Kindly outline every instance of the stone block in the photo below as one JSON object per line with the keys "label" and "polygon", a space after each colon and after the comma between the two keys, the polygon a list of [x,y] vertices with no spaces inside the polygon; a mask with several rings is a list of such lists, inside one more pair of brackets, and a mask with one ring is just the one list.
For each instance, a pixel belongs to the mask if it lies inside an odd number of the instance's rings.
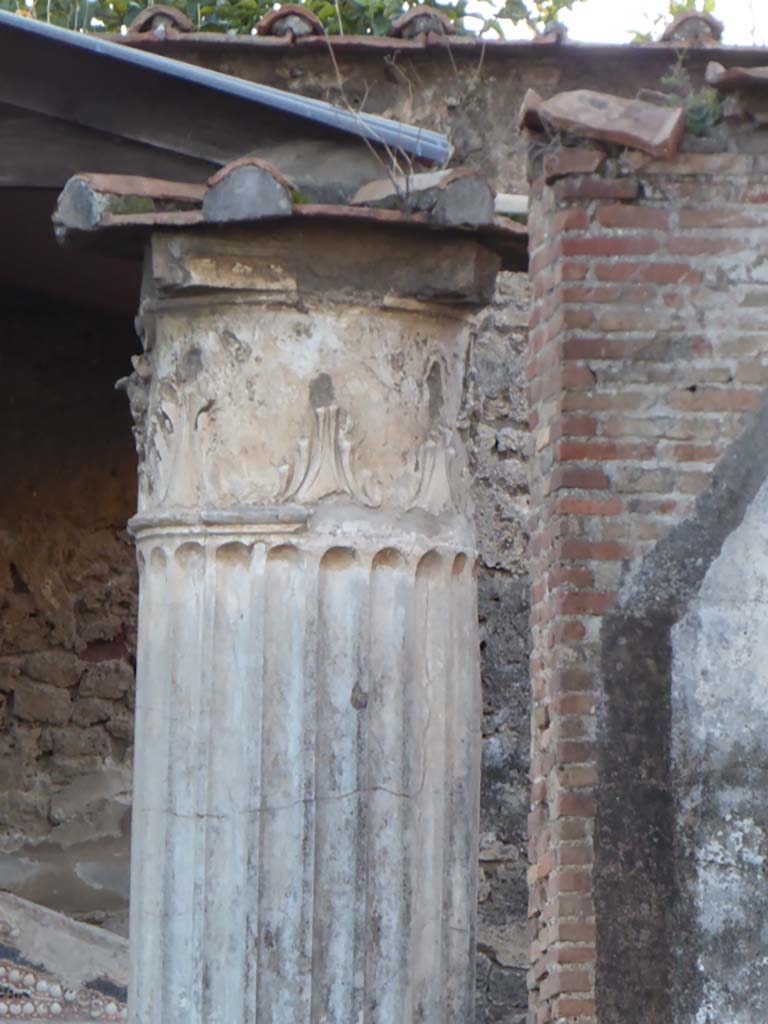
{"label": "stone block", "polygon": [[100,698],[85,697],[75,701],[72,710],[72,723],[88,726],[93,724],[106,722],[111,717],[114,706],[114,702]]}
{"label": "stone block", "polygon": [[132,742],[134,731],[134,716],[132,712],[120,705],[113,705],[112,713],[109,720],[106,725],[107,731],[116,738]]}
{"label": "stone block", "polygon": [[36,652],[25,656],[22,662],[22,669],[25,675],[35,681],[61,687],[69,688],[75,686],[83,673],[85,666],[76,655],[68,651],[49,650]]}
{"label": "stone block", "polygon": [[111,746],[108,737],[103,730],[94,728],[80,728],[76,726],[52,729],[51,734],[52,745],[54,754],[72,757],[93,756],[107,757],[111,752]]}
{"label": "stone block", "polygon": [[14,687],[14,710],[17,717],[27,721],[54,724],[63,724],[69,721],[73,705],[68,691],[60,688],[19,680]]}
{"label": "stone block", "polygon": [[94,664],[87,668],[80,684],[79,693],[81,697],[97,697],[112,700],[120,699],[128,691],[134,687],[134,674],[130,665],[122,660],[115,659]]}

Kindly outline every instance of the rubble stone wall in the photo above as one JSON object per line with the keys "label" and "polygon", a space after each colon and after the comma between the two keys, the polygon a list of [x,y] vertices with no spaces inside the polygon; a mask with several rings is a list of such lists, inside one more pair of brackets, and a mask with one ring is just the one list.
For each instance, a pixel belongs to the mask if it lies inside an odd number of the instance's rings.
{"label": "rubble stone wall", "polygon": [[537,1021],[596,1020],[603,1024],[765,1019],[765,992],[751,968],[765,952],[755,924],[762,916],[761,878],[768,849],[764,813],[765,715],[760,603],[765,567],[760,514],[764,506],[768,309],[764,247],[768,224],[765,156],[686,153],[667,163],[632,154],[605,160],[595,175],[568,175],[568,157],[552,143],[545,163],[537,159],[531,225],[533,302],[529,372],[532,418],[533,734],[530,902],[534,964],[530,981]]}
{"label": "rubble stone wall", "polygon": [[78,917],[122,928],[127,895],[136,591],[135,556],[124,525],[135,506],[135,466],[126,401],[113,387],[138,345],[129,323],[18,295],[4,295],[0,363],[5,395],[0,413],[3,488],[0,498],[0,779],[0,887]]}

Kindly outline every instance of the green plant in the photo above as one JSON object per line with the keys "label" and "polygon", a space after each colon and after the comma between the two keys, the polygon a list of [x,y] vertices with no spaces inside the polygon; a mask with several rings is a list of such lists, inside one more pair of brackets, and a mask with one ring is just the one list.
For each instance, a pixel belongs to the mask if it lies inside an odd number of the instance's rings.
{"label": "green plant", "polygon": [[572,9],[579,0],[506,0],[503,4],[491,18],[486,19],[484,29],[494,29],[500,36],[504,35],[502,22],[508,20],[514,25],[525,23],[534,35],[540,34],[556,23],[561,12]]}
{"label": "green plant", "polygon": [[685,52],[680,51],[668,74],[661,78],[660,83],[666,94],[666,100],[671,106],[682,107],[685,111],[685,125],[688,132],[696,136],[703,135],[720,121],[722,115],[720,94],[710,87],[695,88],[685,63]]}
{"label": "green plant", "polygon": [[[75,30],[118,32],[129,26],[138,13],[150,5],[150,0],[0,0],[0,8]],[[419,0],[305,0],[306,7],[316,14],[329,34],[377,35],[384,34],[394,18],[416,4]],[[276,5],[271,0],[172,0],[173,4],[189,16],[198,31],[214,31],[235,34],[248,34],[253,32],[258,21]],[[558,12],[572,7],[577,0],[507,0],[504,6],[486,24],[502,33],[499,19],[510,19],[513,23],[526,22],[534,33],[556,18]],[[438,8],[462,31],[467,0],[425,1]]]}

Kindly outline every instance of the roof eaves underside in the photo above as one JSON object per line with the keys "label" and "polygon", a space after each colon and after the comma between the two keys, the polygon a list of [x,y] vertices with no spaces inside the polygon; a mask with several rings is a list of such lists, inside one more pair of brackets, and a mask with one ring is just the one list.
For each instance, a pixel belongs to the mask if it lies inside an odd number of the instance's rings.
{"label": "roof eaves underside", "polygon": [[[355,136],[436,164],[446,163],[451,148],[445,135],[373,115],[364,114],[120,44],[108,38],[71,32],[45,23],[0,11],[0,94],[5,103],[175,151],[221,164],[232,158],[232,145],[243,154],[267,137],[276,140],[305,135]],[[45,73],[30,74],[30,68],[45,68]]]}

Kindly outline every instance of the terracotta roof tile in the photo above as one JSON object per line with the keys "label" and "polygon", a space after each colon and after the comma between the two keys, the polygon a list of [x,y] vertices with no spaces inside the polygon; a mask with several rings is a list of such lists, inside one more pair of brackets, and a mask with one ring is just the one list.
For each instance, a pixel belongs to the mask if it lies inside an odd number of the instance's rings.
{"label": "terracotta roof tile", "polygon": [[668,42],[687,43],[691,45],[711,45],[719,43],[723,36],[724,25],[709,13],[692,10],[686,10],[678,14],[666,28],[661,37],[661,41]]}
{"label": "terracotta roof tile", "polygon": [[[266,14],[257,24],[256,31],[259,36],[273,36],[291,38],[310,35],[319,36],[325,36],[325,31],[320,20],[311,10],[299,4],[290,3],[282,5]],[[293,19],[297,19],[304,25],[305,31],[297,31],[297,26]]]}
{"label": "terracotta roof tile", "polygon": [[280,171],[271,163],[254,155],[246,155],[228,163],[217,171],[208,180],[208,186],[213,186],[224,179],[233,171],[241,167],[248,166],[257,167],[267,172],[284,187],[289,190],[294,187],[292,183],[282,175]]}
{"label": "terracotta roof tile", "polygon": [[151,32],[156,19],[164,19],[170,22],[175,30],[182,33],[188,33],[193,31],[194,25],[190,18],[182,11],[176,7],[165,5],[153,5],[140,12],[132,22],[128,31],[129,37]]}
{"label": "terracotta roof tile", "polygon": [[456,27],[445,14],[436,7],[427,5],[418,5],[411,8],[393,20],[387,32],[388,36],[401,37],[411,37],[424,33],[436,33],[442,35],[456,35]]}
{"label": "terracotta roof tile", "polygon": [[[541,121],[555,129],[580,137],[627,146],[660,157],[671,157],[676,153],[684,128],[684,111],[680,108],[666,108],[645,102],[587,90],[576,90],[558,94],[542,102],[536,111]],[[526,105],[524,101],[522,116],[525,117]]]}
{"label": "terracotta roof tile", "polygon": [[768,89],[768,66],[758,67],[732,67],[726,69],[723,65],[716,62],[710,62],[706,69],[706,82],[722,91],[732,91],[740,89],[759,90]]}

